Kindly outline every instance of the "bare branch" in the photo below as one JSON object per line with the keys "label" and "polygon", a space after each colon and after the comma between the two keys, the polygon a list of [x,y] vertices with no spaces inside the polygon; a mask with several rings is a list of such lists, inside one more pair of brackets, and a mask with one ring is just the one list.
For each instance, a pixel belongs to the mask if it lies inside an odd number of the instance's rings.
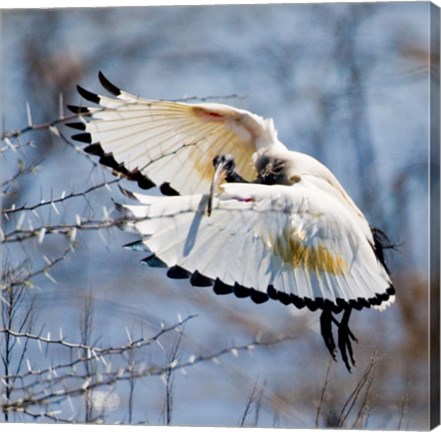
{"label": "bare branch", "polygon": [[17,207],[13,207],[5,209],[2,209],[3,214],[7,215],[19,212],[26,211],[32,211],[43,207],[48,205],[53,206],[59,203],[64,203],[70,199],[80,197],[85,198],[89,193],[119,182],[121,179],[120,177],[112,180],[106,181],[96,185],[91,186],[83,191],[77,193],[73,192],[62,196],[56,199],[52,199],[48,201],[42,201],[38,203],[28,206],[24,205]]}
{"label": "bare branch", "polygon": [[323,405],[325,400],[327,387],[329,382],[329,376],[332,363],[332,360],[330,360],[326,371],[325,380],[323,385],[319,404],[318,404],[315,421],[315,427],[319,429],[319,422],[321,411]]}

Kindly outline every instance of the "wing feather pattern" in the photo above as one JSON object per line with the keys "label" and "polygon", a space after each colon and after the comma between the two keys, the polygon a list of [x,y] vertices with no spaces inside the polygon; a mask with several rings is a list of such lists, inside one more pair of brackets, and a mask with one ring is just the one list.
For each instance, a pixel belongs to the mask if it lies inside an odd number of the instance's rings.
{"label": "wing feather pattern", "polygon": [[232,287],[237,296],[251,295],[256,291],[264,294],[262,301],[268,296],[301,307],[305,305],[313,310],[330,304],[335,310],[345,305],[359,308],[379,305],[393,300],[394,291],[388,274],[375,255],[372,240],[354,219],[352,211],[346,207],[334,196],[325,194],[316,185],[305,180],[293,186],[270,186],[254,184],[226,184],[214,200],[211,217],[206,216],[207,195],[191,195],[171,197],[154,197],[137,194],[131,194],[140,202],[136,205],[125,205],[121,207],[125,215],[135,219],[126,222],[122,228],[136,232],[144,237],[143,244],[169,267],[177,266],[191,273],[197,273],[215,281],[215,289],[223,293],[221,284]]}
{"label": "wing feather pattern", "polygon": [[95,154],[99,152],[108,157],[101,160],[118,172],[137,181],[141,187],[148,187],[155,184],[169,183],[172,188],[182,194],[207,193],[210,183],[214,170],[211,162],[216,155],[229,153],[234,156],[238,172],[248,181],[255,179],[257,174],[251,157],[258,149],[271,146],[278,142],[272,121],[264,119],[252,113],[221,104],[208,103],[192,104],[139,98],[119,89],[111,83],[100,72],[99,77],[103,87],[110,91],[113,97],[95,94],[78,86],[79,93],[85,100],[99,105],[99,107],[68,107],[82,118],[83,123],[71,123],[71,127],[85,131],[72,136],[76,140],[90,144]]}

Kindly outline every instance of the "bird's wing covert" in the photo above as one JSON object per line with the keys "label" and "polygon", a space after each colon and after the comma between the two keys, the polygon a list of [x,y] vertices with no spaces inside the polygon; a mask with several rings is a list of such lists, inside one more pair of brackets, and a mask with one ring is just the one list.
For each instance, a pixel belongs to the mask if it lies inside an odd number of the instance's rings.
{"label": "bird's wing covert", "polygon": [[208,190],[213,172],[212,160],[216,155],[229,153],[234,156],[238,171],[246,180],[253,180],[256,176],[252,155],[259,148],[272,145],[276,135],[272,121],[264,119],[252,113],[221,104],[204,103],[196,104],[144,99],[132,95],[119,89],[111,83],[100,72],[99,77],[102,84],[113,96],[109,97],[92,93],[78,86],[79,93],[85,100],[95,103],[99,107],[68,106],[73,112],[78,114],[81,121],[67,124],[82,131],[72,137],[77,140],[89,144],[84,150],[100,156],[102,163],[131,179],[136,180],[141,187],[146,189],[156,184],[162,186],[161,190],[166,194],[204,193]]}
{"label": "bird's wing covert", "polygon": [[136,250],[145,249],[153,253],[144,261],[153,266],[159,262],[172,269],[168,273],[191,276],[196,285],[212,285],[218,294],[233,292],[240,297],[249,296],[258,303],[270,298],[299,307],[307,306],[312,310],[328,306],[336,310],[347,305],[358,308],[384,304],[393,299],[394,290],[386,271],[376,258],[372,245],[347,209],[337,200],[311,185],[300,182],[293,187],[237,184],[225,184],[221,193],[214,199],[211,217],[206,214],[207,195],[198,195],[171,197],[155,197],[133,194],[140,204],[121,207],[124,215],[136,218],[123,224],[123,228],[141,234],[144,239],[131,245]]}

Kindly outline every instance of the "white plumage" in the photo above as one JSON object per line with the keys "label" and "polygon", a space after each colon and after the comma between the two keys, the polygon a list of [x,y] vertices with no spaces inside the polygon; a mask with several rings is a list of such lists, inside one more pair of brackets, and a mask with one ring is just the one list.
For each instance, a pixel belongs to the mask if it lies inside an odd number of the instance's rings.
{"label": "white plumage", "polygon": [[[334,357],[336,348],[332,333],[332,321],[339,327],[338,345],[347,368],[354,364],[350,340],[356,340],[347,326],[351,309],[374,306],[380,309],[394,301],[394,290],[383,258],[383,249],[389,245],[384,234],[370,226],[363,215],[331,172],[314,158],[301,153],[290,151],[279,141],[272,121],[243,110],[220,104],[195,104],[141,99],[118,89],[100,73],[100,82],[114,97],[104,97],[77,87],[83,98],[99,105],[95,108],[69,106],[83,121],[68,125],[83,131],[72,138],[89,144],[84,150],[99,156],[101,162],[145,188],[159,185],[163,193],[176,196],[157,197],[126,192],[138,204],[119,206],[124,218],[121,227],[140,234],[141,240],[129,246],[137,250],[148,250],[152,254],[144,260],[148,265],[169,267],[169,277],[189,277],[193,285],[212,285],[217,294],[235,293],[239,297],[249,297],[257,303],[272,299],[313,310],[322,309],[322,332],[326,345]],[[332,314],[344,311],[342,320],[338,322]],[[214,196],[210,196],[210,188],[213,184],[216,190]]]}

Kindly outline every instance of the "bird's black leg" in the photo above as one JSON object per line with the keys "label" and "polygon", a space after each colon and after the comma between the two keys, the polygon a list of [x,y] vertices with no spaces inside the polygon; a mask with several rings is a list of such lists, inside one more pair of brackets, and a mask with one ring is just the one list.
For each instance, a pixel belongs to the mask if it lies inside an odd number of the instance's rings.
{"label": "bird's black leg", "polygon": [[336,360],[336,346],[332,332],[332,322],[337,320],[332,316],[332,312],[329,310],[324,309],[320,317],[320,324],[321,334],[325,343],[325,344],[329,351],[335,362]]}
{"label": "bird's black leg", "polygon": [[357,342],[358,341],[349,328],[349,320],[351,312],[351,307],[344,310],[343,316],[340,322],[338,328],[338,344],[341,355],[344,362],[349,372],[351,372],[351,366],[355,366],[355,361],[352,348],[351,340]]}

